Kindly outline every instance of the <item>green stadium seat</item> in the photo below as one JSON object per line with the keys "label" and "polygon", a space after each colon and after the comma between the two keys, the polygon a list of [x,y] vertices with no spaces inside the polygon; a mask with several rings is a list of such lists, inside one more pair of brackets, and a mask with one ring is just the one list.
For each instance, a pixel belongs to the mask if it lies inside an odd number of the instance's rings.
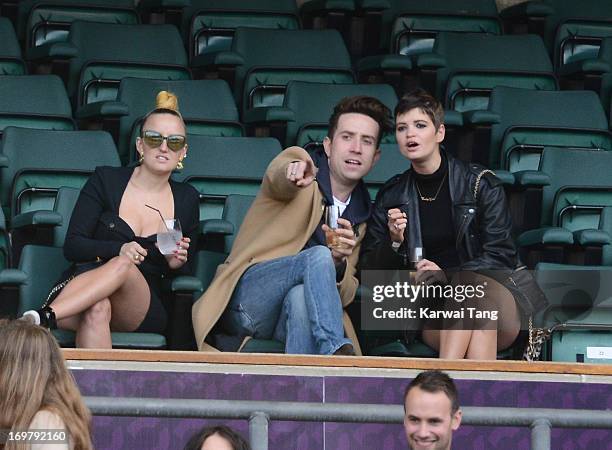
{"label": "green stadium seat", "polygon": [[544,346],[545,359],[554,361],[596,363],[612,363],[612,357],[601,353],[602,349],[612,347],[612,266],[592,266],[539,263],[536,272],[536,280],[547,296],[550,305],[534,317],[534,326],[554,329],[551,338]]}
{"label": "green stadium seat", "polygon": [[[54,284],[58,281],[64,271],[69,267],[69,262],[63,257],[63,249],[59,247],[28,245],[24,247],[18,268],[27,275],[27,280],[20,286],[18,315],[22,315],[27,310],[40,308]],[[163,335],[152,333],[111,333],[113,345],[119,348],[146,349],[166,349],[166,339]],[[54,333],[61,346],[74,346],[75,333],[67,330],[58,330]]]}
{"label": "green stadium seat", "polygon": [[[612,178],[608,169],[612,163],[612,152],[593,150],[586,150],[545,148],[541,157],[539,170],[543,176],[535,176],[534,171],[524,171],[517,173],[517,183],[524,185],[538,185],[542,188],[540,220],[540,228],[524,232],[518,239],[518,244],[528,250],[548,245],[565,247],[575,245],[582,247],[599,247],[610,243],[610,235],[603,231],[598,231],[602,209],[607,206],[612,206]],[[523,258],[531,268],[540,256],[535,250]]]}
{"label": "green stadium seat", "polygon": [[5,217],[2,208],[0,208],[0,271],[5,269],[9,267],[10,263],[10,251],[8,229],[7,229]]}
{"label": "green stadium seat", "polygon": [[282,149],[279,142],[275,139],[270,138],[216,137],[189,135],[187,139],[189,147],[184,169],[175,173],[175,179],[192,184],[200,193],[200,220],[221,219],[225,198],[230,194],[239,194],[254,195],[258,191],[267,166],[274,157],[280,153]]}
{"label": "green stadium seat", "polygon": [[21,50],[12,23],[5,17],[0,17],[0,75],[21,75],[26,73],[26,67],[22,58]]}
{"label": "green stadium seat", "polygon": [[181,28],[189,44],[189,56],[197,56],[209,52],[227,51],[231,50],[234,31],[239,27],[247,27],[267,29],[292,30],[300,28],[297,5],[294,0],[270,0],[253,2],[248,0],[191,0],[190,5],[182,10],[182,19]]}
{"label": "green stadium seat", "polygon": [[486,128],[490,133],[490,141],[482,143],[482,147],[486,147],[486,156],[481,158],[489,167],[514,172],[525,170],[538,170],[541,152],[544,147],[597,149],[612,150],[612,137],[609,132],[605,114],[595,93],[587,91],[553,91],[521,89],[498,86],[492,90],[487,110],[465,114],[465,122],[477,128]]}
{"label": "green stadium seat", "polygon": [[12,229],[17,224],[25,225],[33,221],[40,223],[45,220],[43,213],[36,213],[42,210],[50,211],[53,207],[57,190],[62,186],[78,188],[82,186],[96,166],[103,165],[119,166],[120,162],[112,138],[108,133],[100,131],[61,131],[39,130],[11,127],[7,127],[4,132],[1,149],[5,167],[0,167],[0,202],[5,208]]}
{"label": "green stadium seat", "polygon": [[[323,139],[327,134],[328,122],[336,104],[345,97],[360,95],[368,95],[380,99],[392,112],[397,102],[397,97],[392,87],[388,85],[358,84],[333,84],[292,81],[288,83],[282,107],[270,108],[256,108],[249,111],[245,116],[245,123],[266,124],[270,126],[283,122],[285,130],[283,138],[286,146],[297,145],[308,150],[312,148],[322,146]],[[392,136],[386,136],[384,142],[390,142],[394,140]]]}
{"label": "green stadium seat", "polygon": [[76,106],[107,100],[115,100],[121,79],[127,77],[170,80],[179,79],[190,79],[191,75],[187,65],[187,57],[178,30],[170,25],[127,25],[76,21],[71,24],[67,42],[52,43],[29,49],[28,54],[29,59],[40,62],[59,61],[69,61],[67,84],[68,93]]}
{"label": "green stadium seat", "polygon": [[436,97],[443,101],[445,108],[461,112],[486,109],[490,92],[496,86],[505,86],[530,89],[547,90],[557,90],[557,84],[547,52],[540,38],[532,35],[502,36],[486,35],[475,33],[438,33],[432,53],[419,55],[417,65],[424,81],[428,76],[435,77],[433,84]]}
{"label": "green stadium seat", "polygon": [[[76,118],[89,122],[119,121],[117,142],[119,154],[123,163],[133,162],[135,157],[135,144],[142,118],[154,108],[156,94],[163,89],[172,92],[178,97],[180,111],[187,127],[187,133],[211,136],[239,137],[243,135],[243,127],[239,121],[238,111],[229,87],[224,80],[152,80],[140,78],[123,78],[120,83],[116,100],[93,103],[83,106],[76,114]],[[110,122],[109,129],[114,128]]]}
{"label": "green stadium seat", "polygon": [[[474,32],[494,34],[501,34],[501,23],[498,16],[495,0],[458,0],[450,2],[422,2],[414,0],[387,0],[388,8],[380,10],[381,2],[369,0],[357,0],[357,8],[365,14],[368,27],[366,32],[370,41],[370,53],[376,49],[375,45],[378,44],[378,51],[388,52],[393,54],[414,55],[432,51],[437,32],[443,31],[460,32]],[[375,22],[377,16],[380,22],[380,42],[376,43],[376,37],[371,35],[371,28]]]}
{"label": "green stadium seat", "polygon": [[25,41],[26,48],[38,46],[53,42],[61,42],[67,40],[70,24],[77,20],[96,22],[127,24],[136,24],[140,22],[132,0],[50,0],[43,2],[36,0],[21,0],[18,5],[17,33],[21,41]]}
{"label": "green stadium seat", "polygon": [[64,86],[60,78],[54,75],[19,75],[2,77],[0,84],[0,131],[9,126],[43,129],[64,130],[72,130],[76,128],[72,115],[72,109]]}
{"label": "green stadium seat", "polygon": [[537,33],[542,37],[553,59],[554,65],[558,69],[566,64],[596,57],[602,37],[612,36],[612,3],[598,0],[583,0],[578,2],[571,0],[539,0],[519,3],[501,11],[500,15],[504,21],[506,30],[512,32],[524,33],[527,29],[531,33]]}
{"label": "green stadium seat", "polygon": [[349,54],[339,33],[334,30],[272,30],[248,28],[238,28],[235,33],[231,51],[206,54],[194,59],[193,66],[206,67],[210,70],[221,67],[235,67],[233,88],[234,96],[240,105],[243,118],[246,111],[252,108],[275,106],[282,106],[286,86],[291,80],[341,84],[354,82]]}

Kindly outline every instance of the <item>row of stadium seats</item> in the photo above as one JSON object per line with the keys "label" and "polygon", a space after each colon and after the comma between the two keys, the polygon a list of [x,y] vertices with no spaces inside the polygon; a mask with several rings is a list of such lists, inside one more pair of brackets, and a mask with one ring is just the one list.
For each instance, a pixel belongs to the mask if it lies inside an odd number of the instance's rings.
{"label": "row of stadium seats", "polygon": [[[212,53],[194,58],[190,68],[177,30],[168,25],[133,25],[75,22],[71,25],[68,41],[52,43],[34,49],[28,53],[28,59],[37,65],[36,71],[61,74],[77,116],[91,114],[91,105],[116,99],[120,80],[126,77],[174,80],[220,77],[228,81],[244,122],[251,122],[263,114],[259,108],[282,106],[286,87],[290,80],[342,84],[354,83],[355,78],[349,55],[339,34],[333,30],[273,30],[242,28],[237,29],[230,50]],[[459,112],[486,109],[491,89],[496,85],[541,90],[557,90],[560,78],[562,87],[594,90],[599,93],[604,109],[609,112],[612,92],[612,37],[604,39],[596,58],[572,62],[555,74],[542,40],[534,35],[491,35],[475,33],[444,33],[438,35],[432,51],[413,57],[402,55],[384,55],[364,58],[357,65],[357,79],[363,82],[381,82],[392,84],[400,94],[409,86],[420,85],[430,89],[443,103],[447,109]],[[23,74],[25,65],[12,52],[14,45],[8,39],[2,71],[6,74]]]}
{"label": "row of stadium seats", "polygon": [[409,0],[349,0],[335,1],[317,0],[306,2],[299,11],[295,1],[281,0],[252,2],[247,0],[180,0],[166,4],[154,1],[56,0],[41,3],[33,0],[19,2],[3,1],[0,12],[13,20],[20,41],[28,48],[66,40],[70,23],[79,20],[123,24],[154,23],[173,23],[179,28],[191,57],[211,52],[228,50],[231,46],[234,29],[241,27],[288,30],[317,27],[334,28],[344,32],[348,47],[357,47],[353,53],[414,55],[432,50],[437,32],[443,31],[484,33],[498,35],[504,32],[512,34],[529,32],[541,35],[556,67],[578,60],[595,56],[600,38],[612,35],[610,23],[604,18],[612,16],[612,5],[596,0],[577,2],[570,0],[541,0],[523,2],[498,12],[495,0],[462,0],[426,3]]}

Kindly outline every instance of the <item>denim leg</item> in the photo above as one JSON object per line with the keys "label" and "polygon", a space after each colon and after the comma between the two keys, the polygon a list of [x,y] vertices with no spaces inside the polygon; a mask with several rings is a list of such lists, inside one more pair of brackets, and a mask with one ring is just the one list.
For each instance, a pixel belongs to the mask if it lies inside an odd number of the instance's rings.
{"label": "denim leg", "polygon": [[304,286],[301,284],[292,288],[288,293],[284,299],[280,316],[274,334],[274,339],[285,343],[285,352],[289,354],[316,354],[317,352],[310,324],[309,315],[304,296]]}
{"label": "denim leg", "polygon": [[266,340],[272,337],[281,314],[283,304],[290,290],[296,286],[303,284],[304,298],[312,334],[314,338],[316,353],[329,355],[350,340],[343,337],[342,312],[341,301],[337,290],[335,269],[329,249],[323,246],[315,246],[291,256],[279,258],[254,265],[243,274],[233,294],[223,319],[223,325],[229,333],[240,335],[248,335]]}
{"label": "denim leg", "polygon": [[332,354],[343,345],[352,343],[350,339],[344,337],[342,304],[336,285],[336,272],[330,250],[323,246],[315,246],[299,253],[305,258],[303,279],[304,287],[304,297],[308,311],[311,328],[319,354]]}

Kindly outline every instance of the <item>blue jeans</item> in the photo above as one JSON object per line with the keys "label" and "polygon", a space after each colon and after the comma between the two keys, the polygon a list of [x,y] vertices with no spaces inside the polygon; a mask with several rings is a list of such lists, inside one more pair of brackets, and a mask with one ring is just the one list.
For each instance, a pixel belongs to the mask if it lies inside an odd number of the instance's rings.
{"label": "blue jeans", "polygon": [[259,263],[251,267],[243,274],[234,291],[223,317],[223,327],[231,334],[242,336],[250,336],[260,339],[274,339],[284,342],[286,353],[303,354],[331,354],[344,344],[352,342],[344,336],[342,317],[343,313],[341,301],[336,285],[336,272],[330,250],[323,246],[314,246],[291,256],[283,257]]}

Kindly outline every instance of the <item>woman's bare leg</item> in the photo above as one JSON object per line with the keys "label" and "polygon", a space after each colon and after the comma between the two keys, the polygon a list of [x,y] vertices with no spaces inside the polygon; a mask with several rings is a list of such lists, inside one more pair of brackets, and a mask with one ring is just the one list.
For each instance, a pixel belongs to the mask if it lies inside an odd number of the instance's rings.
{"label": "woman's bare leg", "polygon": [[52,305],[60,328],[70,329],[77,332],[76,346],[91,348],[112,348],[110,331],[134,331],[142,322],[148,310],[150,302],[150,291],[145,279],[134,264],[127,258],[120,256],[112,259],[101,267],[77,276],[67,284]]}
{"label": "woman's bare leg", "polygon": [[429,346],[439,351],[439,358],[444,359],[464,359],[466,355],[472,336],[472,330],[441,330],[425,329],[422,333],[424,342]]}

